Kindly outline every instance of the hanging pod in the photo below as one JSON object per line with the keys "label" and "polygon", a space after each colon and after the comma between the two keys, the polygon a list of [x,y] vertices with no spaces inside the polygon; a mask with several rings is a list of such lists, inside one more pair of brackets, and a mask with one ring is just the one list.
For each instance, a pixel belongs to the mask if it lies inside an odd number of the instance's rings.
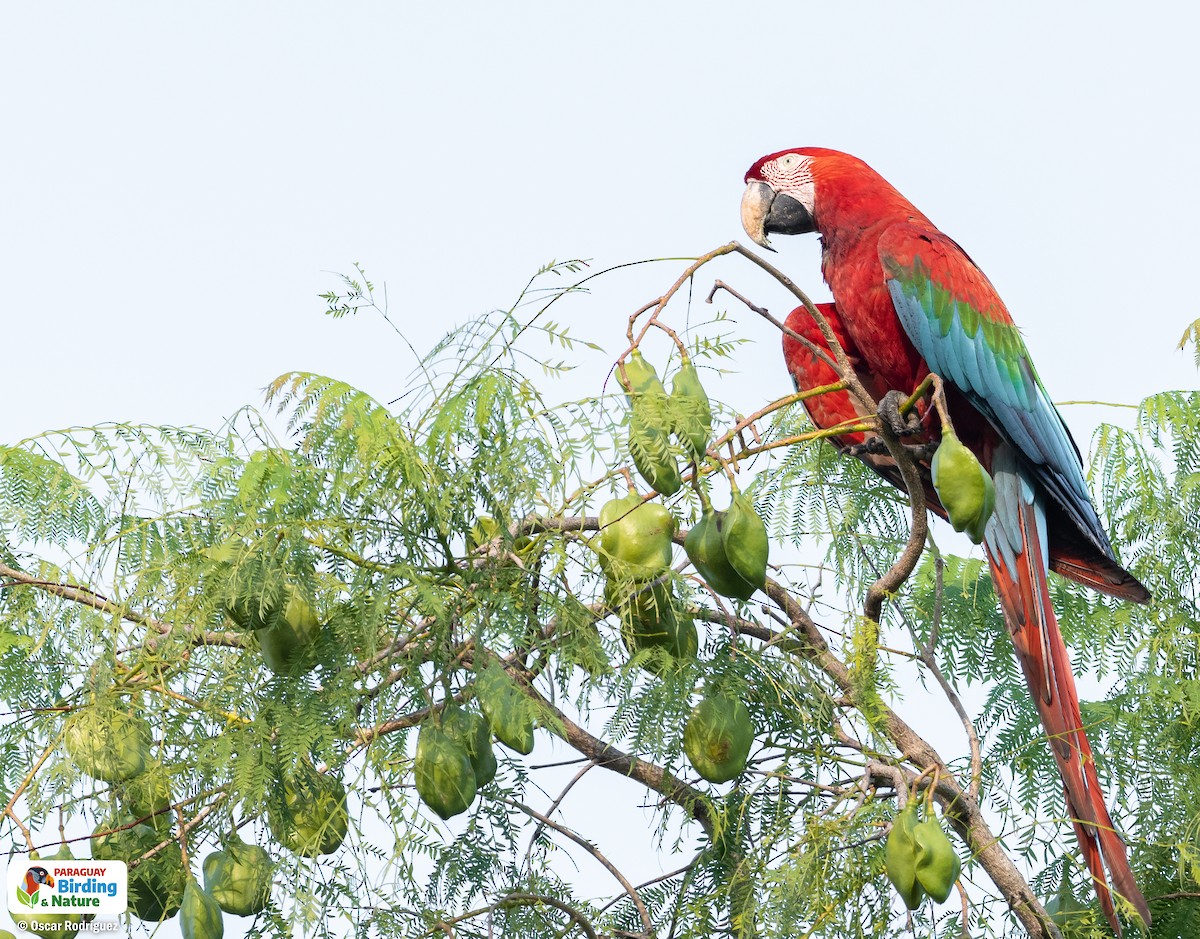
{"label": "hanging pod", "polygon": [[691,764],[702,777],[713,783],[722,783],[733,779],[744,771],[754,736],[754,727],[749,711],[741,701],[723,692],[711,692],[695,707],[685,726],[683,740],[684,750]]}
{"label": "hanging pod", "polygon": [[273,863],[269,854],[261,846],[244,843],[235,833],[231,833],[223,849],[209,854],[203,861],[204,887],[224,912],[240,916],[252,916],[265,909],[269,901],[272,883]]}
{"label": "hanging pod", "polygon": [[287,590],[287,601],[280,616],[275,617],[271,626],[254,630],[264,662],[274,673],[285,676],[298,676],[312,670],[317,664],[315,643],[320,634],[321,626],[308,601],[297,588],[289,586]]}
{"label": "hanging pod", "polygon": [[992,479],[975,456],[947,426],[931,462],[931,474],[934,487],[952,525],[956,531],[965,532],[976,545],[982,541],[985,527],[995,508],[995,493]]}
{"label": "hanging pod", "polygon": [[269,829],[277,842],[297,854],[310,857],[333,853],[342,845],[348,830],[348,812],[346,791],[340,780],[330,774],[319,773],[306,761],[301,761],[290,776],[285,778],[268,805],[267,817]]}
{"label": "hanging pod", "polygon": [[644,502],[636,492],[630,492],[627,496],[607,502],[601,509],[599,516],[600,534],[593,544],[598,544],[601,565],[607,575],[619,579],[652,580],[670,568],[672,557],[672,540],[675,529],[675,520],[667,508],[656,502]]}
{"label": "hanging pod", "polygon": [[701,517],[689,531],[684,542],[685,551],[696,570],[712,589],[724,596],[742,600],[749,600],[757,588],[735,570],[727,557],[721,530],[723,513],[716,512],[705,498]]}
{"label": "hanging pod", "polygon": [[475,798],[477,788],[475,774],[467,750],[433,718],[423,723],[419,732],[414,767],[415,784],[420,798],[443,819],[448,819],[467,810]]}
{"label": "hanging pod", "polygon": [[913,837],[916,848],[916,877],[922,888],[938,904],[947,900],[961,872],[960,861],[951,843],[934,817],[931,815],[913,827]]}
{"label": "hanging pod", "polygon": [[128,872],[128,907],[133,914],[146,922],[159,922],[175,915],[178,911],[189,874],[183,864],[181,847],[173,841],[149,859],[138,860],[165,839],[151,826],[140,824],[124,828],[132,819],[120,816],[110,822],[102,823],[97,830],[108,834],[93,834],[92,853],[97,860],[120,860],[132,865]]}
{"label": "hanging pod", "polygon": [[493,661],[477,677],[477,694],[482,712],[494,736],[506,746],[523,755],[530,754],[534,745],[534,723],[526,697],[498,663]]}
{"label": "hanging pod", "polygon": [[631,352],[628,358],[623,364],[626,378],[630,386],[627,396],[632,406],[640,395],[660,395],[665,397],[666,391],[654,368],[644,357],[639,349],[635,348]]}
{"label": "hanging pod", "polygon": [[126,813],[163,833],[170,830],[173,820],[173,813],[168,811],[172,803],[169,771],[156,759],[151,758],[142,773],[114,786],[114,791]]}
{"label": "hanging pod", "polygon": [[477,789],[492,781],[497,773],[497,763],[491,744],[491,735],[487,721],[479,714],[451,704],[442,712],[442,728],[465,750],[471,763]]}
{"label": "hanging pod", "polygon": [[630,419],[628,443],[628,448],[636,469],[643,479],[651,488],[665,496],[674,495],[682,487],[682,479],[677,461],[672,451],[667,433],[648,413],[647,406],[639,402],[634,405]]}
{"label": "hanging pod", "polygon": [[223,921],[221,909],[214,898],[204,891],[194,879],[189,877],[183,893],[180,909],[180,927],[184,939],[223,939]]}
{"label": "hanging pod", "polygon": [[765,524],[749,500],[740,492],[735,490],[732,496],[730,507],[719,519],[723,547],[730,567],[755,590],[765,587],[767,566],[769,554],[769,543]]}
{"label": "hanging pod", "polygon": [[897,813],[885,845],[885,873],[909,910],[915,910],[921,903],[924,896],[924,889],[917,877],[917,848],[914,831],[917,823],[918,802],[911,797],[903,809]]}
{"label": "hanging pod", "polygon": [[672,411],[675,417],[674,430],[680,443],[688,449],[692,458],[698,460],[704,455],[712,435],[712,410],[710,401],[699,379],[698,373],[689,356],[685,354],[680,368],[673,379],[670,397]]}
{"label": "hanging pod", "polygon": [[[620,622],[622,640],[631,655],[647,649],[659,648],[665,650],[675,661],[694,658],[698,650],[698,631],[692,617],[677,609],[670,583],[665,581],[656,582],[648,586],[626,582],[609,581],[605,584],[605,601],[617,611]],[[661,674],[669,664],[650,658],[642,664],[654,674]]]}
{"label": "hanging pod", "polygon": [[64,744],[68,754],[81,771],[94,778],[110,782],[121,782],[144,772],[150,759],[151,732],[148,724],[143,720],[111,704],[94,704],[77,710],[67,718],[64,734]]}

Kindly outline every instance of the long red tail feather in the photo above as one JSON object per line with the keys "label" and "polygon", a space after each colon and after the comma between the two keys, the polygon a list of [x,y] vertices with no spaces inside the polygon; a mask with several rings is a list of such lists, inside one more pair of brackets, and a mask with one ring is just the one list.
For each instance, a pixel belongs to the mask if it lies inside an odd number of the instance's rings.
{"label": "long red tail feather", "polygon": [[[1117,935],[1121,934],[1105,869],[1112,878],[1112,889],[1131,904],[1147,924],[1150,920],[1149,910],[1128,863],[1126,844],[1116,831],[1107,808],[1096,771],[1094,757],[1085,731],[1067,651],[1050,601],[1035,503],[1019,504],[1020,548],[1012,554],[1012,570],[1003,550],[998,550],[992,538],[986,543],[993,579],[1023,672],[1047,734],[1063,782],[1066,805],[1104,913]],[[1012,506],[997,506],[998,511]]]}

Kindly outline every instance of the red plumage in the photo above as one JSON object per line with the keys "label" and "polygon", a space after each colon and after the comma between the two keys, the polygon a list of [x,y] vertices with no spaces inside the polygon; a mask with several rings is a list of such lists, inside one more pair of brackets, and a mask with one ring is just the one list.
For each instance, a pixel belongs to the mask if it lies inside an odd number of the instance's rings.
{"label": "red plumage", "polygon": [[[1017,557],[1019,563],[1010,571],[1001,552],[987,551],[992,578],[1011,637],[1063,779],[1067,809],[1106,917],[1120,935],[1105,875],[1106,863],[1117,893],[1129,900],[1149,924],[1150,913],[1127,861],[1125,845],[1112,824],[1095,769],[1094,758],[1083,725],[1067,651],[1050,602],[1045,570],[1037,560],[1042,556],[1037,527],[1028,511],[1020,521],[1026,547]],[[803,391],[837,382],[839,376],[831,366],[801,342],[785,333],[783,339],[784,357],[797,389]],[[828,428],[863,417],[864,410],[847,391],[835,391],[804,400],[804,405],[817,428]],[[817,304],[868,393],[878,397],[883,386],[865,364],[865,357],[848,331],[834,304]],[[784,325],[828,354],[829,350],[823,335],[807,309],[799,307],[789,315]],[[858,455],[889,482],[903,490],[900,474],[889,456],[860,451]],[[931,483],[928,464],[922,465],[926,504],[943,519],[946,514]],[[864,434],[846,434],[828,438],[843,451],[865,442]],[[1051,554],[1051,565],[1070,577],[1075,570]],[[990,470],[995,447],[987,446],[983,452]]]}

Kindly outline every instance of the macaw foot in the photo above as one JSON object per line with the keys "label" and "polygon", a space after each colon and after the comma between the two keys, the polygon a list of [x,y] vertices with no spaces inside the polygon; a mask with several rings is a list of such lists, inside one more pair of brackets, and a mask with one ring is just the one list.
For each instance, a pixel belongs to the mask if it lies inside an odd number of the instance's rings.
{"label": "macaw foot", "polygon": [[[860,444],[856,444],[847,448],[846,452],[851,456],[862,459],[867,456],[876,455],[890,456],[890,451],[885,441],[880,436],[874,436]],[[928,463],[937,447],[936,443],[925,442],[912,444],[903,444],[904,449],[908,451],[918,463]]]}
{"label": "macaw foot", "polygon": [[922,428],[920,419],[915,413],[905,416],[900,413],[900,405],[907,400],[908,395],[898,390],[893,389],[886,394],[878,404],[878,414],[881,420],[886,423],[895,435],[899,437],[909,436],[921,432]]}
{"label": "macaw foot", "polygon": [[862,443],[853,445],[847,448],[847,453],[856,458],[862,458],[868,455],[887,455],[889,452],[887,445],[881,437],[873,436]]}

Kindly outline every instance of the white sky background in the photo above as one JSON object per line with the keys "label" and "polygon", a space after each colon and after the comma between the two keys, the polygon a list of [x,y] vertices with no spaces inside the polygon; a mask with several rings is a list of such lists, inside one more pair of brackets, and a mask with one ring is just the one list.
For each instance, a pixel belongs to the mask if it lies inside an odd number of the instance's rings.
{"label": "white sky background", "polygon": [[[834,146],[865,158],[971,253],[1008,302],[1053,398],[1134,401],[1155,390],[1197,384],[1190,357],[1173,349],[1184,327],[1199,315],[1195,298],[1200,150],[1196,16],[1184,3],[975,5],[866,3],[458,4],[30,4],[0,3],[0,254],[5,444],[49,428],[114,421],[217,426],[281,372],[305,369],[345,379],[387,401],[402,389],[413,358],[376,316],[332,322],[317,297],[357,260],[388,289],[393,317],[419,350],[455,323],[510,302],[531,274],[549,259],[590,258],[596,268],[649,257],[693,255],[742,236],[737,215],[744,171],[760,155],[794,145]],[[608,362],[592,355],[575,394],[598,393],[607,363],[620,351],[627,313],[664,290],[683,266],[669,263],[594,281],[592,296],[558,306],[555,319],[610,350]],[[791,389],[770,327],[727,303],[749,345],[716,393],[747,412]],[[780,265],[819,300],[825,298],[814,237],[774,238]],[[782,289],[732,260],[697,281],[698,292],[720,275],[781,315],[791,306]],[[1065,415],[1084,448],[1097,419],[1128,420],[1121,412],[1073,407]],[[646,858],[645,824],[634,812],[629,856]]]}

